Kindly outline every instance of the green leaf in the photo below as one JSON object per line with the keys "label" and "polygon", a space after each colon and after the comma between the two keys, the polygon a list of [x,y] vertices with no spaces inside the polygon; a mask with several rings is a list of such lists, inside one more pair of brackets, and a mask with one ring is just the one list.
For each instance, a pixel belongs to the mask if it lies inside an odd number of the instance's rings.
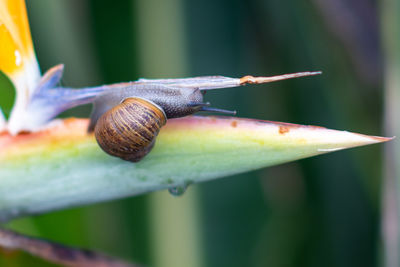
{"label": "green leaf", "polygon": [[125,197],[168,188],[176,193],[191,184],[227,176],[342,149],[386,141],[391,138],[369,136],[342,131],[331,130],[320,127],[223,117],[187,117],[180,119],[172,119],[162,128],[152,152],[138,163],[127,162],[105,154],[98,146],[93,136],[86,133],[88,119],[71,119],[63,121],[41,132],[12,136],[7,133],[0,134],[0,219],[4,221],[16,217]]}

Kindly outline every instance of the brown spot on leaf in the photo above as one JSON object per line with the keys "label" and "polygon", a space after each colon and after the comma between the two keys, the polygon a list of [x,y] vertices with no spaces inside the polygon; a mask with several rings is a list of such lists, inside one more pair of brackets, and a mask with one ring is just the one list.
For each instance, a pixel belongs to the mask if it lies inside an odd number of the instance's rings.
{"label": "brown spot on leaf", "polygon": [[290,131],[289,127],[283,126],[281,126],[283,125],[279,126],[279,132],[280,134],[284,134]]}
{"label": "brown spot on leaf", "polygon": [[235,120],[231,122],[231,126],[234,128],[238,127],[237,126],[237,121]]}
{"label": "brown spot on leaf", "polygon": [[24,130],[22,131],[21,131],[17,134],[20,136],[28,135],[32,133],[31,132]]}

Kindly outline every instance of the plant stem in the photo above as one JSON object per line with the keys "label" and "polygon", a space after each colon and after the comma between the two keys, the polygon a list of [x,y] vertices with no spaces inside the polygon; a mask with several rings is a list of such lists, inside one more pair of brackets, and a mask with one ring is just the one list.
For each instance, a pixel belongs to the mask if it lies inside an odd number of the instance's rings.
{"label": "plant stem", "polygon": [[66,266],[77,267],[91,267],[89,266],[98,267],[133,267],[138,265],[132,265],[128,263],[113,259],[98,253],[86,250],[69,247],[48,241],[22,235],[9,230],[0,228],[0,246],[6,249],[15,250],[22,250],[46,260]]}

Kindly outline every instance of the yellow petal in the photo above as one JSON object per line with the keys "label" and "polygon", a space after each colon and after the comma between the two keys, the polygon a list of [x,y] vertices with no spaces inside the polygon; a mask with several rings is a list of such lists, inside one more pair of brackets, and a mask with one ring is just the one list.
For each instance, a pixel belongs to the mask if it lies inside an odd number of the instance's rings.
{"label": "yellow petal", "polygon": [[21,72],[26,74],[29,71],[35,71],[38,79],[39,75],[38,66],[35,55],[29,27],[25,3],[24,0],[1,0],[0,5],[0,70],[7,74],[14,82],[15,77]]}
{"label": "yellow petal", "polygon": [[4,72],[12,81],[16,90],[16,100],[10,117],[10,121],[18,121],[18,118],[22,117],[29,102],[30,98],[40,79],[40,71],[35,54],[31,37],[25,4],[24,0],[0,0],[0,71]]}

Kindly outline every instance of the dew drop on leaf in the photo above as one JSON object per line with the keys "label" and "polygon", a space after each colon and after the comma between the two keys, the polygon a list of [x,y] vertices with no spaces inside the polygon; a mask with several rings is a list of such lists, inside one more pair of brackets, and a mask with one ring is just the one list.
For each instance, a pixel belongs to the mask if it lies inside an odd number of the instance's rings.
{"label": "dew drop on leaf", "polygon": [[169,193],[174,196],[176,197],[181,196],[185,193],[188,187],[188,185],[182,185],[180,186],[172,187],[168,189]]}

